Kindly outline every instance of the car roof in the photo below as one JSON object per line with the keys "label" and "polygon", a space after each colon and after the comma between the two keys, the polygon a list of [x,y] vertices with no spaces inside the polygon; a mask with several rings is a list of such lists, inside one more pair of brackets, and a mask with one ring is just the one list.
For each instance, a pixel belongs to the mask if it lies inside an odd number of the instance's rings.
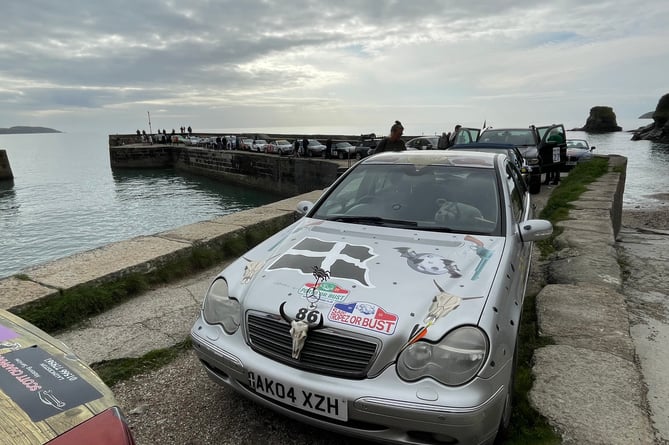
{"label": "car roof", "polygon": [[361,161],[362,164],[407,164],[430,165],[443,165],[464,166],[494,169],[495,163],[495,158],[499,155],[495,153],[477,152],[473,150],[462,151],[454,150],[436,150],[426,151],[410,150],[412,151],[385,152],[366,158]]}
{"label": "car roof", "polygon": [[464,150],[480,148],[501,149],[513,149],[517,147],[512,144],[499,143],[477,142],[478,143],[460,144],[456,144],[448,149],[455,150],[464,149]]}

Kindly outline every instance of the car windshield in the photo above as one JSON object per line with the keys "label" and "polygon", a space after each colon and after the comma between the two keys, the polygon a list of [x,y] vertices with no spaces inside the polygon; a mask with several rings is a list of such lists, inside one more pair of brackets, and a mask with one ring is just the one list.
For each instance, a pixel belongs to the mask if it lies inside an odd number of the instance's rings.
{"label": "car windshield", "polygon": [[313,139],[309,139],[308,141],[310,145],[320,145],[322,144],[318,141]]}
{"label": "car windshield", "polygon": [[567,147],[571,149],[582,149],[584,150],[588,148],[587,143],[587,142],[579,140],[567,140]]}
{"label": "car windshield", "polygon": [[360,224],[433,231],[501,235],[499,192],[495,171],[489,168],[465,167],[446,165],[380,164],[359,164],[337,184],[311,214],[312,218]]}
{"label": "car windshield", "polygon": [[254,142],[257,144],[266,144],[266,141],[261,139],[258,139]]}
{"label": "car windshield", "polygon": [[286,140],[277,140],[275,143],[278,145],[290,145],[290,143]]}
{"label": "car windshield", "polygon": [[346,142],[341,142],[336,144],[336,146],[340,148],[345,148],[352,147],[352,145],[350,143]]}
{"label": "car windshield", "polygon": [[518,146],[523,146],[536,145],[536,144],[532,129],[512,129],[510,130],[500,129],[498,130],[487,130],[482,133],[479,139],[479,142],[486,143],[497,143],[512,144]]}

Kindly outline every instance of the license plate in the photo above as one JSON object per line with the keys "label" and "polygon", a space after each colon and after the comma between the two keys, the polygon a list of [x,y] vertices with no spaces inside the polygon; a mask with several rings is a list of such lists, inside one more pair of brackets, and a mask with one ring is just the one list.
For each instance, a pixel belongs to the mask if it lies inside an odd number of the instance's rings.
{"label": "license plate", "polygon": [[276,380],[265,377],[253,371],[248,371],[248,378],[249,384],[255,392],[275,400],[292,406],[302,410],[342,421],[348,421],[347,402],[342,398],[319,392],[308,391],[299,387],[284,384]]}

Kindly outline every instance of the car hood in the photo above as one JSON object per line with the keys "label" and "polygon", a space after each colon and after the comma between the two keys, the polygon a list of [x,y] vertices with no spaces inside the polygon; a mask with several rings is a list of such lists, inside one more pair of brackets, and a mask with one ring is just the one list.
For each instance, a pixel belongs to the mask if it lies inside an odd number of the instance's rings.
{"label": "car hood", "polygon": [[6,311],[0,309],[0,404],[2,411],[0,418],[0,431],[4,431],[3,443],[42,444],[67,431],[117,403],[111,392],[98,376],[62,343],[34,326]]}
{"label": "car hood", "polygon": [[[246,254],[223,272],[230,288],[230,295],[238,298],[244,309],[272,314],[282,314],[291,321],[315,309],[320,313],[310,321],[321,320],[323,326],[374,337],[381,340],[386,360],[392,360],[415,333],[427,324],[427,317],[436,298],[441,295],[458,297],[456,308],[438,318],[427,330],[426,339],[437,340],[453,328],[463,325],[477,325],[497,271],[504,247],[504,238],[498,237],[440,233],[316,220],[305,217],[290,227],[270,238]],[[315,266],[330,273],[317,280],[314,274]]]}

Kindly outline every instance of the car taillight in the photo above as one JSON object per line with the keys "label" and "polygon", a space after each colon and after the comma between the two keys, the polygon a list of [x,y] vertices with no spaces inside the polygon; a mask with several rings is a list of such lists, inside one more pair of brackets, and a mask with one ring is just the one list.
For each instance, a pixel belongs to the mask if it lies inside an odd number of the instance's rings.
{"label": "car taillight", "polygon": [[85,444],[108,445],[136,445],[130,430],[118,408],[113,407],[105,411],[80,424],[63,434],[48,442],[49,445],[72,445]]}

